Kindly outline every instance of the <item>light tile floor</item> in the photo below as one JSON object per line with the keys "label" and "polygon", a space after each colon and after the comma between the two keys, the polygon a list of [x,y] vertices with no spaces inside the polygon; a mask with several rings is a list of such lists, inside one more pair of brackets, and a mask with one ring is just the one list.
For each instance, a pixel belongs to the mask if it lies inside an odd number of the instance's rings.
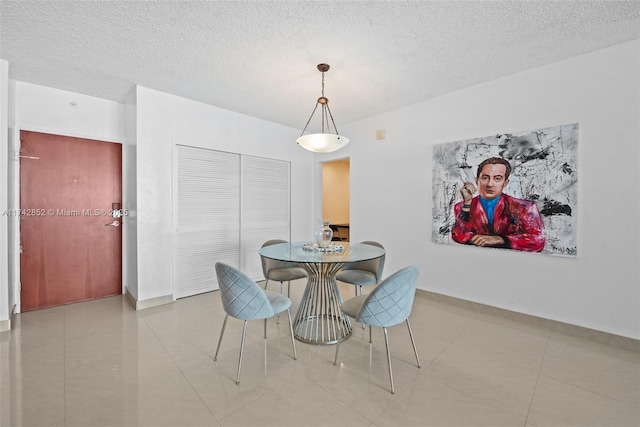
{"label": "light tile floor", "polygon": [[[369,363],[368,331],[355,324],[353,336],[341,346],[338,366],[333,366],[334,346],[315,346],[297,342],[298,360],[293,359],[286,316],[268,322],[268,344],[265,352],[260,321],[249,324],[240,386],[235,381],[242,322],[230,318],[217,363],[213,359],[224,314],[217,291],[137,312],[120,296],[20,314],[12,331],[0,333],[0,426],[509,426],[538,427],[549,426],[640,426],[640,354],[633,352],[420,297],[415,300],[411,320],[423,368],[418,370],[405,325],[389,329],[396,394],[390,394],[382,330],[374,329],[373,357]],[[292,283],[292,300],[299,301],[304,283]],[[346,286],[340,290],[349,297],[354,289]]]}

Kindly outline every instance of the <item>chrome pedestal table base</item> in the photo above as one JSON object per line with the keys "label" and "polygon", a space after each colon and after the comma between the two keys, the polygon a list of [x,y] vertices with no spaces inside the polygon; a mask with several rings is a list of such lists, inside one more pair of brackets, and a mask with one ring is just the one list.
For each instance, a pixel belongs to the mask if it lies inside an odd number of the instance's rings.
{"label": "chrome pedestal table base", "polygon": [[299,265],[309,273],[308,283],[305,289],[293,326],[295,339],[310,344],[335,344],[351,335],[352,328],[349,318],[343,315],[340,308],[343,301],[338,289],[335,276],[345,263],[335,263],[307,262]]}
{"label": "chrome pedestal table base", "polygon": [[384,249],[377,246],[361,243],[352,244],[348,242],[341,242],[339,250],[319,251],[309,249],[310,243],[298,242],[275,244],[260,248],[258,253],[263,257],[280,261],[288,265],[292,263],[305,269],[308,274],[308,280],[293,326],[295,339],[310,344],[336,344],[349,336],[352,331],[351,321],[347,316],[343,316],[341,310],[342,298],[339,292],[335,277],[337,272],[346,264],[356,262],[376,259],[385,255]]}

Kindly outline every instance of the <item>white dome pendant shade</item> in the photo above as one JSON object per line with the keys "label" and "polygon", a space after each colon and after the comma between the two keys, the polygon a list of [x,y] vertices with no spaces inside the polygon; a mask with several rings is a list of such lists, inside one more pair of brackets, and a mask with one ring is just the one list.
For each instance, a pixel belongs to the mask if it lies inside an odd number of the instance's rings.
{"label": "white dome pendant shade", "polygon": [[317,134],[310,134],[301,136],[297,139],[297,143],[304,148],[310,151],[320,153],[327,153],[336,151],[347,145],[349,141],[349,139],[343,136],[336,134],[319,133]]}
{"label": "white dome pendant shade", "polygon": [[[339,135],[332,115],[328,105],[328,99],[324,95],[324,74],[331,67],[327,64],[320,64],[316,67],[322,72],[322,95],[318,100],[302,132],[302,135],[297,139],[297,143],[304,148],[310,151],[318,153],[329,153],[340,149],[347,145],[349,141],[347,137]],[[322,128],[322,133],[304,135],[305,132],[319,104],[321,107],[322,116],[321,120]],[[331,131],[329,120],[330,119],[336,133],[325,133],[325,129]]]}

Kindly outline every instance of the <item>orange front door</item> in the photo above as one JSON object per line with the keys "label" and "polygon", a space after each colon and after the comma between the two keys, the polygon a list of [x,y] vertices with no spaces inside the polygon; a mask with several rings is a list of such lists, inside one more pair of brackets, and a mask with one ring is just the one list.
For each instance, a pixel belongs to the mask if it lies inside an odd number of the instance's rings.
{"label": "orange front door", "polygon": [[21,131],[20,186],[20,221],[21,247],[20,269],[21,291],[21,312],[114,295],[122,293],[121,252],[122,240],[121,227],[107,224],[121,224],[121,218],[113,218],[113,203],[121,204],[122,149],[120,144],[27,131]]}

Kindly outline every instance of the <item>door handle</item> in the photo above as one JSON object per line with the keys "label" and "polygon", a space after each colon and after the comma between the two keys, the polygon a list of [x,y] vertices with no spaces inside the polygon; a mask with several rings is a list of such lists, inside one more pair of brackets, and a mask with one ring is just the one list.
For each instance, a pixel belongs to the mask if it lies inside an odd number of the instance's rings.
{"label": "door handle", "polygon": [[113,222],[106,224],[105,225],[105,226],[109,226],[118,227],[120,226],[120,223],[116,220],[113,221]]}

